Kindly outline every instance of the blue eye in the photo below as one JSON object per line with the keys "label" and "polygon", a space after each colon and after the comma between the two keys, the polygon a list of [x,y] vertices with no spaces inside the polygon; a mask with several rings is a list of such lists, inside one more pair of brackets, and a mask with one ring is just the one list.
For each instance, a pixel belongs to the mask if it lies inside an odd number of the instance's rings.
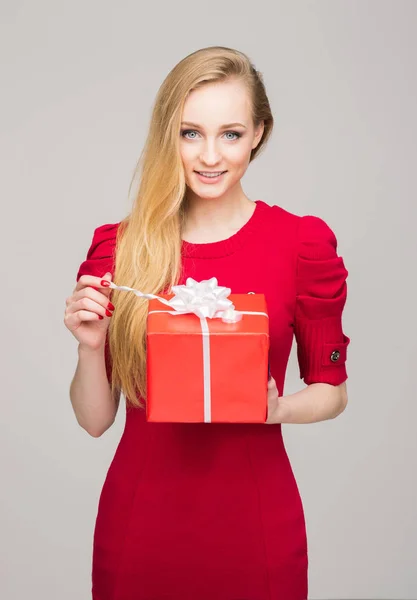
{"label": "blue eye", "polygon": [[[241,137],[241,134],[237,132],[232,131],[228,131],[228,132],[225,133],[227,134],[231,134],[237,136],[233,139],[237,139]],[[231,141],[233,141],[232,139]]]}
{"label": "blue eye", "polygon": [[[187,139],[197,139],[194,137],[187,137],[187,134],[192,133],[197,133],[196,130],[191,130],[187,129],[189,130],[182,130],[181,132],[181,136]],[[235,136],[234,138],[228,138],[228,141],[235,141],[235,140],[240,138],[241,134],[239,132],[233,131],[228,131],[224,133],[227,134],[231,134]]]}
{"label": "blue eye", "polygon": [[[181,131],[181,133],[182,137],[186,137],[186,134],[189,133],[196,133],[195,130],[185,130]],[[191,139],[189,138],[188,138],[186,139]]]}

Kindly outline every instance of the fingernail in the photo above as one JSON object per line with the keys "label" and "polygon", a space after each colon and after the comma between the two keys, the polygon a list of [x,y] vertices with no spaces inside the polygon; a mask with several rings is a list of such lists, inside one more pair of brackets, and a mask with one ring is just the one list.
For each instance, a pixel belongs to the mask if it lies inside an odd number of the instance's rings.
{"label": "fingernail", "polygon": [[99,315],[99,319],[101,320],[105,318],[101,315]]}
{"label": "fingernail", "polygon": [[106,309],[106,315],[110,317],[111,317],[113,313]]}
{"label": "fingernail", "polygon": [[107,287],[111,286],[110,285],[110,282],[106,280],[102,279],[104,280],[100,280],[102,281],[100,282],[102,286]]}
{"label": "fingernail", "polygon": [[116,309],[115,308],[114,306],[110,301],[107,306],[107,308],[108,308],[112,310]]}

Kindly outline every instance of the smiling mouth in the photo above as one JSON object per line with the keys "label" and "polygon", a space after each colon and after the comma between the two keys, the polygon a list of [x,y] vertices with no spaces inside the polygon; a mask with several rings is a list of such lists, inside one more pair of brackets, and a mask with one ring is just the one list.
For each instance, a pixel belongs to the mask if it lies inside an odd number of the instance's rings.
{"label": "smiling mouth", "polygon": [[227,171],[206,172],[203,171],[194,171],[198,174],[204,177],[213,178],[217,177],[227,172]]}

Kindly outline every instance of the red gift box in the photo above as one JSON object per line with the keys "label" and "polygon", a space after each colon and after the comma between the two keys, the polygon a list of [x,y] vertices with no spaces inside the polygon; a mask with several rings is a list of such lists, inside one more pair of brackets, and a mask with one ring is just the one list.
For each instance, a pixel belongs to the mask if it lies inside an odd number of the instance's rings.
{"label": "red gift box", "polygon": [[[246,311],[262,314],[243,314],[240,321],[231,323],[223,322],[221,317],[203,318],[194,314],[170,314],[170,307],[154,298],[149,300],[147,324],[147,390],[146,417],[149,422],[208,422],[265,423],[267,416],[267,402],[269,327],[266,301],[263,294],[230,294],[229,299],[238,313]],[[165,295],[161,294],[160,298],[170,300],[174,294]]]}

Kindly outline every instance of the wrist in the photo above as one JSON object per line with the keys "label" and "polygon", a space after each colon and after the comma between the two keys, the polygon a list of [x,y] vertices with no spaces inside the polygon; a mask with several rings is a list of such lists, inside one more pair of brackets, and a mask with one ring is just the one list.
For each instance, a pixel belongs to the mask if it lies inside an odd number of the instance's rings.
{"label": "wrist", "polygon": [[102,355],[104,351],[105,344],[104,342],[98,346],[94,348],[89,347],[81,344],[80,342],[78,345],[78,355],[81,356],[95,356]]}
{"label": "wrist", "polygon": [[290,403],[287,396],[280,396],[278,399],[278,404],[273,414],[272,419],[273,422],[279,424],[287,423],[291,423],[291,418],[290,416],[291,412],[290,407]]}

